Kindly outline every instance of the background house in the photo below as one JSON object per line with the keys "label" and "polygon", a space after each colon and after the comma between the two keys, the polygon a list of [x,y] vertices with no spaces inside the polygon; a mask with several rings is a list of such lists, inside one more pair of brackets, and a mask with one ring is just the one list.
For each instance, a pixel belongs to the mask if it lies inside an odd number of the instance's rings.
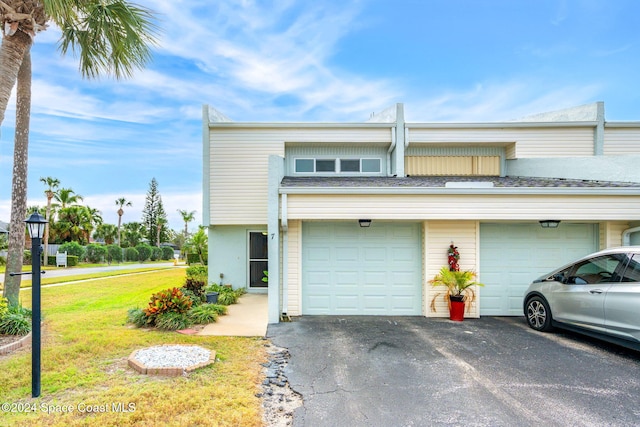
{"label": "background house", "polygon": [[[212,108],[203,107],[204,186],[204,222],[209,228],[209,280],[246,288],[251,292],[269,292],[269,322],[277,322],[281,315],[410,315],[443,316],[448,314],[443,300],[431,307],[434,290],[427,283],[446,262],[447,248],[453,241],[461,253],[460,268],[475,270],[484,284],[470,315],[522,315],[522,293],[531,280],[564,263],[601,248],[635,243],[635,227],[640,225],[640,173],[635,166],[640,158],[640,122],[605,122],[603,102],[511,122],[491,123],[405,123],[402,103],[362,123],[233,123]],[[269,285],[261,280],[268,269]]]}

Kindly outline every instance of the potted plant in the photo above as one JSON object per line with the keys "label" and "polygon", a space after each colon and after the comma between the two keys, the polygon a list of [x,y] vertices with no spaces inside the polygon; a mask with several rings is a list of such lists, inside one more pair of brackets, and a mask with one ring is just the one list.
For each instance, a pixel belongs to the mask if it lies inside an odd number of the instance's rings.
{"label": "potted plant", "polygon": [[[473,286],[484,286],[483,284],[475,281],[475,273],[469,270],[465,271],[452,270],[448,267],[442,267],[440,271],[429,283],[433,286],[444,286],[446,289],[443,296],[444,300],[448,303],[450,311],[450,320],[462,321],[464,317],[465,303],[468,303],[468,309],[477,297]],[[435,312],[435,301],[442,293],[435,294],[431,302],[431,309]]]}

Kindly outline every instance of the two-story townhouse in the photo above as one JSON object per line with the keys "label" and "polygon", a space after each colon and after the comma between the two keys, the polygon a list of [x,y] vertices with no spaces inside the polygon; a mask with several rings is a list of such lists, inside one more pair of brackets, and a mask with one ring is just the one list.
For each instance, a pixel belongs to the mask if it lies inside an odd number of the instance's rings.
{"label": "two-story townhouse", "polygon": [[[363,123],[234,123],[206,105],[203,110],[203,220],[209,231],[209,280],[246,288],[251,292],[268,292],[270,323],[278,322],[282,315],[409,315],[444,316],[448,314],[442,299],[432,306],[434,291],[427,283],[447,261],[447,249],[452,242],[461,254],[460,267],[476,271],[483,286],[469,316],[492,315],[522,315],[522,294],[531,280],[572,259],[602,248],[634,243],[640,216],[640,122],[605,122],[603,102],[518,121],[495,123],[405,123],[402,103]],[[262,280],[268,270],[268,284]]]}

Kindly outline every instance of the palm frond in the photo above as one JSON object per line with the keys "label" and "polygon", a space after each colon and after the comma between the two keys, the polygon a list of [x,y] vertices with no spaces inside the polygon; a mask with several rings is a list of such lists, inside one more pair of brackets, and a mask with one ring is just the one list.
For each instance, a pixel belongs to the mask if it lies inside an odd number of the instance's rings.
{"label": "palm frond", "polygon": [[72,4],[66,10],[51,10],[50,15],[62,30],[60,49],[63,54],[70,52],[79,56],[82,77],[98,78],[102,73],[119,79],[132,76],[135,70],[144,68],[151,58],[151,47],[157,44],[158,27],[155,23],[155,16],[149,9],[121,0],[84,1],[70,0],[49,0],[49,8],[54,9],[60,7],[64,4]]}

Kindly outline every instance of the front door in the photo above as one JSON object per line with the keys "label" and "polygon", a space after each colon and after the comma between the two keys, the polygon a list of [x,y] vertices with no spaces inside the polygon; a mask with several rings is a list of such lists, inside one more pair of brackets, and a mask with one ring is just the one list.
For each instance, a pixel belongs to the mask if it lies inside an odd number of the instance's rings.
{"label": "front door", "polygon": [[263,279],[268,268],[268,246],[267,233],[259,231],[255,232],[249,232],[249,263],[248,267],[249,287],[251,289],[267,288],[268,284]]}

